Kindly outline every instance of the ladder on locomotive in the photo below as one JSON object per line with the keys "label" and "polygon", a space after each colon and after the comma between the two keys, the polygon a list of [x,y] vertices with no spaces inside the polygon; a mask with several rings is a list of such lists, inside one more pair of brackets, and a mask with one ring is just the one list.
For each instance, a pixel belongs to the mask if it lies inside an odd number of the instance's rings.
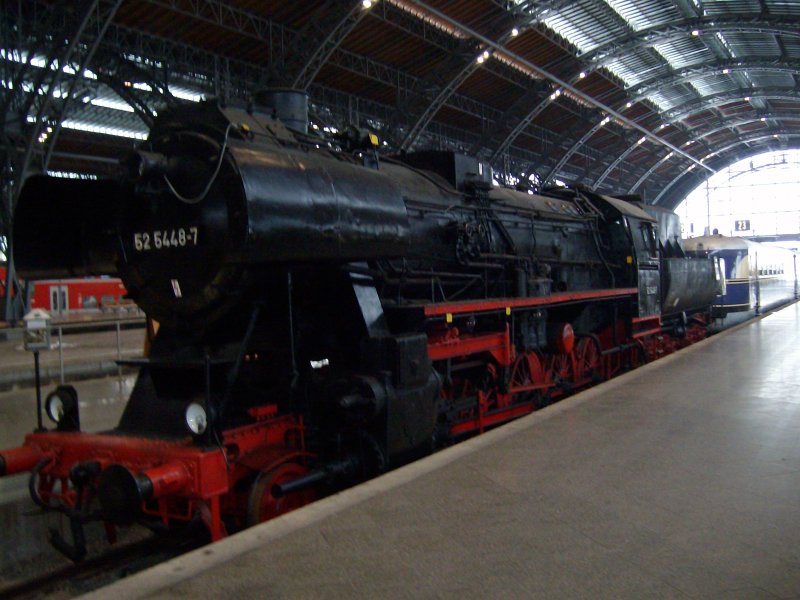
{"label": "ladder on locomotive", "polygon": [[576,206],[577,206],[584,216],[593,218],[605,220],[603,213],[598,209],[594,205],[586,196],[579,192],[575,194],[573,199]]}

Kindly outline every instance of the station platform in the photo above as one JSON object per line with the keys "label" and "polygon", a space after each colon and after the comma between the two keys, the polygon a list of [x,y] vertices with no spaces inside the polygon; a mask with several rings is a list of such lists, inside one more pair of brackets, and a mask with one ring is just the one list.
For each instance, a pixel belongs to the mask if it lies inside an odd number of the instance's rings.
{"label": "station platform", "polygon": [[94,598],[612,598],[683,598],[737,599],[800,598],[800,343],[800,305],[795,305],[721,334],[498,429],[379,478],[126,579],[88,596]]}

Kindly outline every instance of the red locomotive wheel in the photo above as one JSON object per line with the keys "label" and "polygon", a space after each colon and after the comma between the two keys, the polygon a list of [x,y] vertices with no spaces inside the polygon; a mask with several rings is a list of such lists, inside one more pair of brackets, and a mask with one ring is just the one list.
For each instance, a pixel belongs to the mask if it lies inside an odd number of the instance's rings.
{"label": "red locomotive wheel", "polygon": [[306,474],[307,470],[304,466],[291,462],[287,462],[273,469],[260,472],[253,483],[248,501],[247,520],[247,526],[252,526],[272,519],[308,504],[314,500],[314,492],[311,488],[288,494],[277,499],[272,493],[273,486],[293,480]]}
{"label": "red locomotive wheel", "polygon": [[573,363],[571,355],[560,353],[552,355],[552,380],[557,383],[568,384],[574,382]]}
{"label": "red locomotive wheel", "polygon": [[588,336],[580,338],[576,349],[578,373],[576,379],[586,379],[594,381],[601,378],[600,370],[602,357],[599,342],[595,336]]}
{"label": "red locomotive wheel", "polygon": [[519,354],[515,363],[510,380],[511,389],[525,386],[549,383],[546,370],[539,357],[535,352],[525,352]]}

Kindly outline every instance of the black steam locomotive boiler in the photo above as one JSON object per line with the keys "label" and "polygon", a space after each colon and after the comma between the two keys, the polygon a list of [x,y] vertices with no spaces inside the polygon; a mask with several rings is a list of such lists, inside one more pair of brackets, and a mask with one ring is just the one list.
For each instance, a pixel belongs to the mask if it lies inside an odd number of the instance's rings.
{"label": "black steam locomotive boiler", "polygon": [[122,162],[123,173],[117,180],[79,181],[36,176],[26,181],[16,213],[14,239],[18,271],[27,278],[119,274],[131,296],[157,326],[146,358],[130,362],[140,367],[136,384],[117,428],[101,433],[81,432],[75,389],[62,385],[48,396],[45,408],[56,424],[53,430],[30,433],[21,447],[0,452],[0,475],[30,471],[32,497],[40,507],[63,511],[72,523],[73,541],[54,535],[55,546],[76,560],[85,555],[82,524],[97,518],[112,527],[137,521],[153,525],[201,519],[216,540],[232,529],[269,519],[334,489],[371,476],[541,407],[567,392],[595,382],[705,336],[705,316],[717,290],[711,262],[685,259],[673,241],[659,239],[656,219],[636,204],[583,189],[558,188],[541,193],[497,187],[488,164],[453,152],[419,152],[393,158],[378,156],[376,136],[353,129],[327,138],[307,133],[303,94],[279,90],[259,97],[261,109],[243,110],[208,102],[160,114],[145,144]]}

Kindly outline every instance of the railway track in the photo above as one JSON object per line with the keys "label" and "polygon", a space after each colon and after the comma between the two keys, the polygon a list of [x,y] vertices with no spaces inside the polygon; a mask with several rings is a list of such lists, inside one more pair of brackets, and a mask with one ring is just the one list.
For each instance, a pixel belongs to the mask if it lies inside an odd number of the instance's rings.
{"label": "railway track", "polygon": [[44,572],[37,573],[0,584],[0,600],[30,600],[57,595],[61,597],[72,597],[87,593],[130,575],[165,561],[196,548],[208,541],[206,536],[197,535],[189,536],[179,536],[184,539],[170,539],[166,536],[152,535],[144,539],[126,544],[85,560],[79,563],[72,563]]}

